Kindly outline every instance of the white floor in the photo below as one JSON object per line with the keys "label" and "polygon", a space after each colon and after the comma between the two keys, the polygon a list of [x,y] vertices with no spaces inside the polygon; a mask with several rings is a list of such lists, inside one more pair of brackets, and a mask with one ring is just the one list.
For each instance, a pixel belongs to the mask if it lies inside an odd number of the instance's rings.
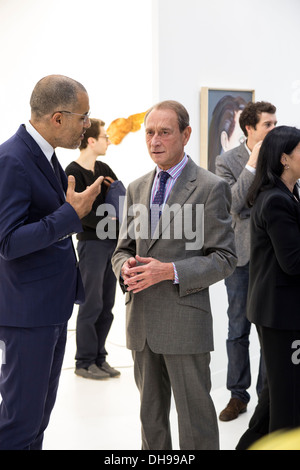
{"label": "white floor", "polygon": [[[64,364],[57,400],[48,429],[45,434],[44,445],[44,450],[140,450],[139,395],[134,382],[131,354],[124,345],[113,342],[110,338],[114,338],[113,334],[108,337],[107,346],[109,355],[108,362],[121,371],[121,377],[99,381],[95,381],[78,377],[74,373],[75,335],[75,329],[71,321]],[[247,428],[248,423],[256,404],[255,392],[250,391],[252,398],[249,404],[247,412],[241,415],[236,420],[226,423],[219,421],[220,439],[221,450],[233,450],[240,437]],[[230,397],[227,390],[223,387],[212,391],[212,395],[218,415],[227,403]],[[173,444],[173,450],[179,449],[178,444],[177,421],[175,408],[173,405],[171,413]]]}

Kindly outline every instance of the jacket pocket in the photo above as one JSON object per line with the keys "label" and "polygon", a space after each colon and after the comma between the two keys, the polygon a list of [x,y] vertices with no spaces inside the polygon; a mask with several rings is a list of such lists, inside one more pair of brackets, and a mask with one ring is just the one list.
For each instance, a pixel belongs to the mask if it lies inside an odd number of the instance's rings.
{"label": "jacket pocket", "polygon": [[199,309],[208,313],[210,312],[210,304],[208,291],[206,288],[205,290],[195,293],[180,297],[178,297],[177,302],[179,304],[185,306],[187,306]]}

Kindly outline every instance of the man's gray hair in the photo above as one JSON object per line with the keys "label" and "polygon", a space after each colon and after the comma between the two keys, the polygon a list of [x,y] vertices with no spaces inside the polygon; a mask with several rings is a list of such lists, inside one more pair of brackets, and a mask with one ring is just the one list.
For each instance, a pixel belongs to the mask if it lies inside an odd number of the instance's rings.
{"label": "man's gray hair", "polygon": [[30,101],[31,111],[36,118],[40,118],[55,112],[55,111],[68,110],[68,108],[77,103],[78,93],[82,92],[86,92],[86,90],[82,84],[68,77],[61,75],[50,75],[41,79],[36,85],[32,93]]}
{"label": "man's gray hair", "polygon": [[176,101],[172,100],[167,100],[158,103],[151,107],[147,112],[144,119],[144,123],[146,123],[146,120],[148,116],[153,110],[166,109],[170,109],[174,111],[177,115],[179,128],[180,132],[183,132],[190,124],[189,114],[188,113],[185,107],[180,103]]}

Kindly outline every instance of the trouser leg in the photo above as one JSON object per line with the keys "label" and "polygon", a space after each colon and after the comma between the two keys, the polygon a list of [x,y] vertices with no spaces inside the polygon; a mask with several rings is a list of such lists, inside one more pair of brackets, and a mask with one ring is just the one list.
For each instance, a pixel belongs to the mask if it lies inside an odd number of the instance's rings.
{"label": "trouser leg", "polygon": [[299,427],[300,423],[300,366],[297,362],[293,361],[293,343],[300,340],[300,331],[294,330],[282,330],[263,327],[259,327],[259,332],[265,360],[268,381],[270,401],[270,415],[269,432],[273,432],[281,429]]}
{"label": "trouser leg", "polygon": [[178,417],[180,448],[186,450],[219,449],[219,438],[217,421],[215,409],[210,394],[211,383],[209,367],[210,357],[209,353],[197,355],[163,355],[153,353],[147,344],[142,352],[133,352],[135,376],[136,383],[140,392],[141,400],[142,449],[163,450],[172,449],[169,416],[170,412],[171,390],[173,391]]}
{"label": "trouser leg", "polygon": [[210,367],[210,353],[202,353],[204,354],[186,355],[163,355],[169,376],[174,397],[178,416],[179,440],[181,450],[219,450],[219,433],[215,408],[210,394],[211,386]]}
{"label": "trouser leg", "polygon": [[48,424],[55,401],[65,349],[67,324],[54,326],[35,328],[22,328],[0,327],[0,337],[6,346],[6,363],[2,365],[0,379],[0,392],[2,399],[0,406],[0,450],[33,450],[42,448],[43,434]]}
{"label": "trouser leg", "polygon": [[142,450],[172,450],[172,444],[169,418],[171,398],[171,388],[169,379],[165,364],[162,356],[153,353],[146,343],[144,350],[140,352],[133,351],[135,381],[140,393],[140,414],[142,434]]}
{"label": "trouser leg", "polygon": [[97,355],[96,364],[100,366],[106,359],[107,353],[108,355],[105,345],[113,320],[113,315],[112,310],[115,302],[116,284],[116,278],[112,270],[111,259],[113,248],[110,255],[108,256],[106,269],[104,274],[103,285],[103,306],[102,311],[95,325],[97,333],[98,341],[98,351]]}
{"label": "trouser leg", "polygon": [[259,439],[269,433],[283,429],[296,427],[300,427],[300,403],[299,399],[300,393],[300,365],[294,362],[292,358],[293,352],[292,344],[296,341],[300,341],[300,331],[281,330],[257,326],[258,331],[264,358],[267,378],[263,389],[259,397],[258,404],[251,419],[247,430],[241,438],[237,446],[237,450],[244,450]]}
{"label": "trouser leg", "polygon": [[228,297],[228,337],[226,343],[228,360],[227,381],[227,389],[231,392],[231,396],[239,399],[246,403],[249,402],[250,396],[247,390],[250,386],[251,382],[249,351],[249,337],[251,325],[246,316],[246,308],[248,287],[249,271],[248,263],[247,266],[237,267],[232,275],[225,279],[225,283]]}
{"label": "trouser leg", "polygon": [[116,280],[111,268],[111,258],[115,244],[115,242],[110,240],[90,240],[78,242],[78,248],[79,262],[80,270],[85,290],[85,302],[79,307],[76,328],[76,341],[77,345],[76,356],[76,368],[87,368],[92,364],[97,363],[98,365],[104,361],[107,353],[105,349],[105,342],[113,320],[112,310],[115,298]]}

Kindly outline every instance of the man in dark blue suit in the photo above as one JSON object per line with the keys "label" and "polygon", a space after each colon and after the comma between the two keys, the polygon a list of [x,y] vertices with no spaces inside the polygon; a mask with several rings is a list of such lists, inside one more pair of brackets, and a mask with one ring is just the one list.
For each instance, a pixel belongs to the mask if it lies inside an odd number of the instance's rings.
{"label": "man in dark blue suit", "polygon": [[81,219],[90,212],[94,200],[101,190],[102,177],[83,192],[75,193],[75,177],[69,176],[68,180],[57,159],[54,151],[55,147],[78,148],[89,125],[89,99],[85,88],[79,83],[65,76],[51,75],[40,80],[33,90],[30,102],[31,108],[31,121],[20,127],[16,134],[0,146],[0,342],[5,345],[5,361],[2,365],[0,376],[0,449],[8,450],[21,449],[33,450],[42,449],[43,435],[48,423],[55,401],[66,341],[67,322],[72,313],[74,303],[84,301],[84,293],[73,246],[71,235],[82,230]]}

